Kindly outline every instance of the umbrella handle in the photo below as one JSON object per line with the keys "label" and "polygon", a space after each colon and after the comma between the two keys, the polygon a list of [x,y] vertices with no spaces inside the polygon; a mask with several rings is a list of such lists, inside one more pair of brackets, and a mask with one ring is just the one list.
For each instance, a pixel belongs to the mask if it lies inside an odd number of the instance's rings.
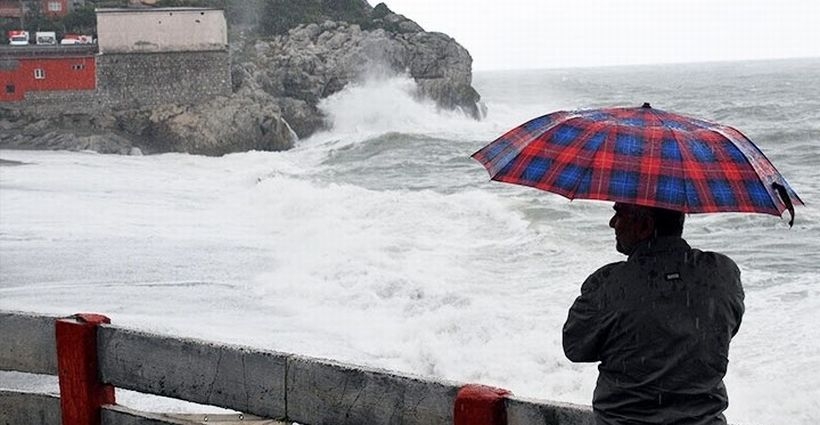
{"label": "umbrella handle", "polygon": [[782,201],[785,205],[791,216],[789,223],[790,228],[793,226],[795,213],[793,204],[791,200],[785,187],[777,182],[772,182],[772,187],[776,190]]}

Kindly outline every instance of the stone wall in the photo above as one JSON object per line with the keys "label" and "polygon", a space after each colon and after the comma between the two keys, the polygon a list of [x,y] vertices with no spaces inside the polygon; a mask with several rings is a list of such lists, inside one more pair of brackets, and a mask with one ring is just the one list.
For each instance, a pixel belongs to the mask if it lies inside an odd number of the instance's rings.
{"label": "stone wall", "polygon": [[97,92],[103,101],[114,107],[125,109],[141,108],[165,104],[192,104],[199,103],[212,99],[216,96],[229,96],[232,92],[230,61],[228,50],[204,51],[153,53],[101,54],[97,57]]}
{"label": "stone wall", "polygon": [[96,91],[84,90],[76,91],[32,91],[26,93],[25,100],[11,104],[22,109],[34,110],[40,114],[63,114],[67,112],[80,113],[90,113],[105,110],[109,103],[102,100]]}

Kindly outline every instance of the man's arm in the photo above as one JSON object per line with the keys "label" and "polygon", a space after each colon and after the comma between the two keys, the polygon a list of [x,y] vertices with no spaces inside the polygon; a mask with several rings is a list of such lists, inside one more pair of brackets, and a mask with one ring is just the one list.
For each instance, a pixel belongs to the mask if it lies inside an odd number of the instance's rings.
{"label": "man's arm", "polygon": [[728,279],[730,287],[730,303],[732,311],[732,316],[735,323],[731,334],[733,338],[739,330],[745,310],[744,300],[745,296],[741,280],[741,273],[735,262],[728,257],[724,257],[728,264],[726,267],[729,271],[730,278]]}
{"label": "man's arm", "polygon": [[610,266],[606,266],[589,276],[581,288],[581,294],[575,301],[569,310],[568,317],[563,328],[563,347],[566,357],[573,362],[593,362],[601,360],[600,353],[605,337],[604,321],[599,306],[598,298],[602,283],[601,274]]}

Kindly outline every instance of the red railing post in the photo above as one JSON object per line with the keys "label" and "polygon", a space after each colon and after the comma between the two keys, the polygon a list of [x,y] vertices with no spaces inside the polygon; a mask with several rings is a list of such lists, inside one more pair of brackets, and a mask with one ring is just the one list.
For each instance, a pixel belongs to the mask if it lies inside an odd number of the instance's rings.
{"label": "red railing post", "polygon": [[62,422],[63,425],[100,425],[101,405],[115,404],[114,387],[100,382],[98,371],[97,346],[97,327],[101,324],[111,323],[109,317],[97,314],[77,314],[71,318],[57,320],[55,325]]}
{"label": "red railing post", "polygon": [[474,384],[468,384],[461,387],[457,395],[454,405],[454,425],[507,425],[505,398],[511,394],[508,390]]}

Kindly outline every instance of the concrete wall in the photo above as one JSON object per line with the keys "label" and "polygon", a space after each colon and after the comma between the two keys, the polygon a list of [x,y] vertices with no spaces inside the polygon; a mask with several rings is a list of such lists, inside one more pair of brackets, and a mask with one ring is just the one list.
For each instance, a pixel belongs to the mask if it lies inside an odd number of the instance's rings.
{"label": "concrete wall", "polygon": [[271,418],[286,417],[285,384],[287,355],[273,352],[259,351],[192,340],[152,335],[114,327],[100,327],[98,334],[98,356],[100,363],[100,374],[104,382],[123,388],[227,408]]}
{"label": "concrete wall", "polygon": [[[213,414],[209,415],[179,414],[158,414],[138,411],[122,406],[104,406],[101,413],[101,425],[196,425],[207,424],[230,425],[291,425],[278,421],[240,414]],[[61,416],[60,399],[58,395],[6,390],[0,389],[0,425],[61,425]]]}
{"label": "concrete wall", "polygon": [[0,370],[4,370],[55,375],[57,371],[55,334],[54,322],[58,317],[52,316],[0,311],[0,365]]}
{"label": "concrete wall", "polygon": [[282,422],[240,414],[225,414],[213,415],[191,414],[157,414],[142,412],[120,406],[107,406],[103,408],[101,421],[103,425],[201,425],[206,424],[229,425],[291,425]]}
{"label": "concrete wall", "polygon": [[215,9],[189,8],[168,8],[152,9],[97,9],[97,24],[98,42],[101,53],[145,52],[222,50],[227,48],[227,26],[223,11]]}
{"label": "concrete wall", "polygon": [[0,389],[0,424],[5,425],[29,424],[46,425],[61,425],[61,419],[60,400],[57,395],[20,392]]}
{"label": "concrete wall", "polygon": [[365,424],[399,424],[408,425],[453,424],[453,408],[457,393],[461,385],[457,383],[425,379],[369,368],[360,367],[329,361],[292,356],[288,358],[287,377],[287,418],[299,423],[344,425]]}
{"label": "concrete wall", "polygon": [[511,396],[507,398],[506,402],[507,418],[507,425],[531,425],[535,424],[550,425],[595,425],[595,421],[593,415],[591,407],[565,403],[552,402],[546,403],[542,401]]}
{"label": "concrete wall", "polygon": [[[278,419],[313,425],[454,424],[454,404],[462,384],[395,373],[313,358],[174,337],[154,335],[109,325],[101,325],[97,330],[99,373],[104,383],[141,392],[223,407],[271,419]],[[53,317],[0,312],[0,341],[11,342],[0,346],[0,370],[12,368],[24,372],[52,370],[54,352]],[[594,424],[591,407],[524,399],[508,395],[504,401],[508,425],[590,425]],[[112,407],[103,412],[104,424],[143,424],[188,423],[181,419],[137,414],[122,407]],[[37,414],[52,415],[50,408],[41,407],[49,401],[35,400],[17,404],[9,402],[19,396],[0,395],[0,417],[31,417]],[[31,355],[34,360],[20,359]]]}

